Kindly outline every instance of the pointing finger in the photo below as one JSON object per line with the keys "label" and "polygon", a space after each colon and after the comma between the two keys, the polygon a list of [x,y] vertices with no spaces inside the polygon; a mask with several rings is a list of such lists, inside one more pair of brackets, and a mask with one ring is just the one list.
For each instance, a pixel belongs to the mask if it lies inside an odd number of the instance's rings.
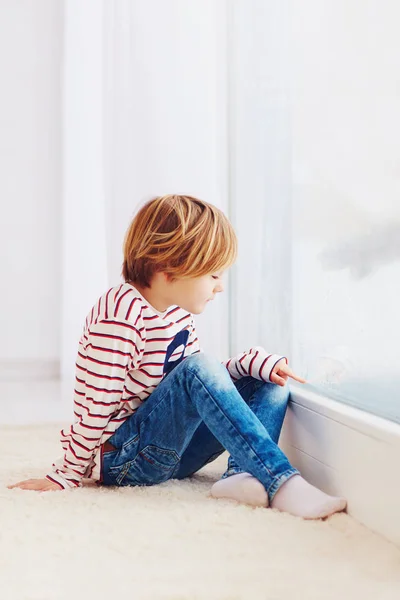
{"label": "pointing finger", "polygon": [[301,383],[306,383],[306,381],[304,378],[297,375],[287,366],[285,365],[283,365],[279,370],[283,373],[295,380]]}

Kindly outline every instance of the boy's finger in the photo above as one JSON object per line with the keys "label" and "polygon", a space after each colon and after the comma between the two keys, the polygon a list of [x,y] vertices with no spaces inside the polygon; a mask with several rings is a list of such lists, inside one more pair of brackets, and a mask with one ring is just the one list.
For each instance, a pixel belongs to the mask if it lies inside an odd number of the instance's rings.
{"label": "boy's finger", "polygon": [[284,379],[276,374],[277,373],[272,373],[270,378],[272,382],[279,385],[283,387],[286,383],[285,379]]}
{"label": "boy's finger", "polygon": [[303,378],[297,375],[288,367],[284,365],[284,366],[280,368],[281,371],[293,379],[301,383],[306,383],[306,380]]}
{"label": "boy's finger", "polygon": [[11,486],[8,487],[11,489],[18,488],[22,489],[26,489],[26,482],[20,482]]}
{"label": "boy's finger", "polygon": [[6,486],[10,489],[18,488],[23,489],[37,489],[38,485],[35,481],[27,480],[26,481],[22,481],[12,485],[8,486]]}
{"label": "boy's finger", "polygon": [[293,373],[289,375],[289,376],[295,380],[301,383],[306,383],[306,380],[303,378]]}

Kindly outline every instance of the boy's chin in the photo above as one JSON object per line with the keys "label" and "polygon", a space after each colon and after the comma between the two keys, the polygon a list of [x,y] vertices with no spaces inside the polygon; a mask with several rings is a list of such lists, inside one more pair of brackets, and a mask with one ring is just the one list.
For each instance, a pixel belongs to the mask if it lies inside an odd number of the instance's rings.
{"label": "boy's chin", "polygon": [[185,310],[190,313],[196,315],[203,313],[209,303],[208,301],[200,302],[202,301],[192,302],[183,300],[183,302],[179,303],[177,301],[177,305],[184,310]]}
{"label": "boy's chin", "polygon": [[192,314],[196,315],[200,314],[205,311],[206,305],[206,304],[203,306],[198,306],[200,305],[192,306],[187,305],[185,306],[180,306],[185,310],[186,310]]}

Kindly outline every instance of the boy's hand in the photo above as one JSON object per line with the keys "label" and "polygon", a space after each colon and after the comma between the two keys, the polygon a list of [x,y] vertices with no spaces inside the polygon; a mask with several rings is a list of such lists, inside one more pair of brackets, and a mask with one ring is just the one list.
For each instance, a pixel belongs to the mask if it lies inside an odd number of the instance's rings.
{"label": "boy's hand", "polygon": [[306,383],[305,379],[294,374],[287,364],[284,358],[277,363],[271,373],[270,377],[270,381],[281,386],[285,386],[287,381],[288,377],[290,377],[297,381],[301,383]]}
{"label": "boy's hand", "polygon": [[13,485],[9,485],[7,489],[20,488],[26,490],[49,491],[54,491],[63,489],[62,487],[55,483],[45,478],[43,479],[31,479],[19,482]]}

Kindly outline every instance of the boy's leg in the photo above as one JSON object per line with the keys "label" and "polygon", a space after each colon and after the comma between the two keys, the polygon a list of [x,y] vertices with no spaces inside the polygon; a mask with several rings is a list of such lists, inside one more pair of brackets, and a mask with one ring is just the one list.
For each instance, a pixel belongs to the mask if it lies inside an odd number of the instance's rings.
{"label": "boy's leg", "polygon": [[[274,442],[278,442],[290,395],[289,389],[287,385],[283,387],[246,377],[235,382],[235,387],[241,396],[268,432]],[[291,478],[280,487],[272,502],[272,507],[306,518],[322,518],[346,508],[346,499],[329,496],[311,485],[299,475]],[[262,483],[255,477],[241,469],[235,460],[230,456],[228,462],[228,468],[220,480],[211,487],[211,495],[216,498],[227,498],[258,507],[266,507],[269,503],[268,495]],[[219,443],[203,423],[196,432],[181,460],[179,471],[176,477],[181,478],[192,473],[217,456],[224,448],[217,447]]]}
{"label": "boy's leg", "polygon": [[[235,384],[239,393],[252,411],[257,417],[268,432],[272,440],[277,444],[279,439],[287,408],[290,396],[290,392],[288,384],[283,387],[270,383],[266,383],[250,377],[246,377],[241,379]],[[222,476],[222,480],[234,474],[242,473],[243,471],[231,455],[229,456],[227,469]]]}
{"label": "boy's leg", "polygon": [[[271,502],[265,494],[265,490],[259,481],[251,475],[243,471],[231,455],[228,460],[228,468],[220,480],[211,487],[211,495],[216,498],[227,498],[232,499],[255,506],[264,507],[270,504],[275,508],[299,516],[312,519],[323,518],[345,509],[347,504],[344,498],[330,496],[311,485],[299,475],[291,478],[280,487]],[[267,430],[274,442],[278,442],[286,411],[290,393],[287,385],[283,387],[245,378],[238,390],[254,413]]]}
{"label": "boy's leg", "polygon": [[103,454],[103,480],[105,484],[130,485],[152,485],[174,477],[179,473],[180,461],[196,431],[203,422],[222,446],[226,448],[240,469],[255,476],[263,485],[271,500],[283,483],[298,473],[272,439],[263,425],[235,388],[225,367],[217,361],[202,354],[196,354],[185,359],[162,381],[149,398],[116,432],[109,441],[108,447],[113,451]]}
{"label": "boy's leg", "polygon": [[[278,442],[290,395],[288,384],[283,387],[269,383],[263,382],[250,377],[245,377],[235,382],[235,387],[250,408],[267,430],[274,442]],[[269,503],[268,495],[263,485],[255,477],[243,471],[230,455],[227,469],[220,480],[211,487],[211,495],[215,498],[233,499],[239,502],[258,507],[267,507]],[[185,454],[181,462],[181,467],[185,467]]]}
{"label": "boy's leg", "polygon": [[[272,440],[276,443],[278,442],[290,394],[287,384],[284,388],[276,385],[262,382],[251,377],[244,377],[233,383],[243,399],[267,430]],[[203,422],[201,423],[182,456],[175,478],[182,479],[191,475],[216,458],[226,450]],[[243,472],[231,456],[229,456],[228,467],[222,477],[226,478],[230,475]]]}

